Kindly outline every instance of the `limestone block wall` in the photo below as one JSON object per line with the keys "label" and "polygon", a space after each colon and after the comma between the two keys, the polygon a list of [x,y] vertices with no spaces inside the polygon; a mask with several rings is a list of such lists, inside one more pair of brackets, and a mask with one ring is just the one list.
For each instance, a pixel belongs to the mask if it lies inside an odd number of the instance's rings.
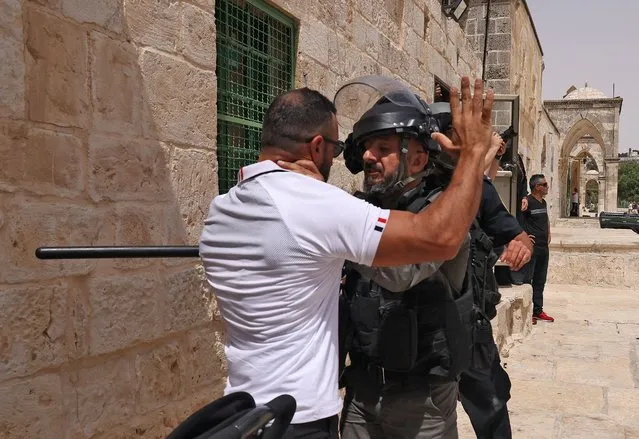
{"label": "limestone block wall", "polygon": [[[520,150],[528,159],[532,157],[532,151],[527,151],[535,146],[535,125],[541,105],[541,80],[543,69],[543,54],[535,33],[534,24],[524,1],[520,0],[491,0],[489,9],[487,0],[471,0],[469,4],[469,9],[464,24],[478,56],[483,60],[485,55],[486,65],[485,77],[498,94],[515,94],[520,96]],[[506,129],[511,124],[511,106],[506,103],[496,104],[495,125],[500,130]]]}
{"label": "limestone block wall", "polygon": [[164,437],[176,423],[201,404],[220,396],[225,374],[220,323],[212,292],[203,285],[201,269],[191,260],[118,260],[38,261],[34,256],[35,247],[46,245],[196,244],[209,201],[216,192],[215,119],[215,25],[211,1],[82,0],[3,0],[0,9],[0,267],[0,438],[97,438]]}
{"label": "limestone block wall", "polygon": [[523,1],[516,0],[513,5],[512,39],[513,43],[510,71],[511,85],[514,92],[520,96],[520,151],[529,162],[528,170],[541,165],[540,158],[543,144],[540,134],[540,117],[543,110],[542,92],[543,53],[535,31],[534,24],[528,10]]}
{"label": "limestone block wall", "polygon": [[546,198],[549,210],[549,218],[552,226],[560,215],[561,207],[560,208],[562,186],[559,177],[559,168],[558,163],[560,155],[559,148],[560,133],[546,111],[543,107],[538,116],[535,133],[535,144],[540,146],[534,150],[534,154],[527,169],[527,173],[528,177],[538,173],[544,174],[549,184],[549,192]]}
{"label": "limestone block wall", "polygon": [[[484,43],[487,34],[486,56],[486,78],[497,93],[518,95],[520,99],[519,152],[523,156],[528,176],[542,172],[548,177],[551,184],[551,191],[548,198],[551,209],[551,219],[557,216],[552,206],[557,205],[560,198],[560,187],[554,185],[560,155],[559,132],[544,107],[542,97],[543,53],[534,24],[525,0],[492,0],[488,10],[487,0],[471,0],[464,24],[468,37],[472,41],[478,56],[484,58]],[[503,131],[510,125],[512,118],[512,106],[507,103],[496,103],[494,114],[494,124],[497,130]],[[485,22],[488,14],[488,28]]]}
{"label": "limestone block wall", "polygon": [[639,263],[639,246],[633,236],[625,235],[628,242],[602,243],[581,243],[563,242],[551,243],[550,250],[550,258],[548,274],[548,283],[597,286],[602,287],[635,288],[639,280],[639,271],[637,267]]}

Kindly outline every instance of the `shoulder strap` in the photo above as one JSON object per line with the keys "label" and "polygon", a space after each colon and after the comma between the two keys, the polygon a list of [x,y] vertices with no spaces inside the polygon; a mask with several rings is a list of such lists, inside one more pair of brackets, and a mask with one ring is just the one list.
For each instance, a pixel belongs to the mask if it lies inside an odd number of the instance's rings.
{"label": "shoulder strap", "polygon": [[428,205],[432,203],[441,193],[444,190],[441,188],[437,188],[432,190],[417,197],[408,204],[406,210],[413,213],[417,213],[424,209]]}
{"label": "shoulder strap", "polygon": [[471,245],[475,245],[477,244],[481,245],[484,251],[489,252],[493,250],[493,243],[491,239],[484,231],[479,224],[475,217],[472,224],[470,229],[471,239]]}

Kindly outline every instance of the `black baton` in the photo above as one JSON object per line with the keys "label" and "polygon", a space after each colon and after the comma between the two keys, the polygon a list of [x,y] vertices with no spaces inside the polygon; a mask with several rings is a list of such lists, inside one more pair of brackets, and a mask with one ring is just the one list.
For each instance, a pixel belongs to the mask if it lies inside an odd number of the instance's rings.
{"label": "black baton", "polygon": [[36,250],[35,254],[38,259],[88,259],[111,258],[163,258],[186,257],[199,257],[199,248],[196,246],[78,246],[74,247],[41,247]]}

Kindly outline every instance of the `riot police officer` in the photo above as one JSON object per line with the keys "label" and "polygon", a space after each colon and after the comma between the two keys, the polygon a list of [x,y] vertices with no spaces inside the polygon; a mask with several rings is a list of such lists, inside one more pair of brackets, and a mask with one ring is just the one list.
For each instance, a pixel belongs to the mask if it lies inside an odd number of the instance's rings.
{"label": "riot police officer", "polygon": [[[471,246],[473,250],[471,275],[475,277],[475,300],[476,308],[484,316],[483,325],[475,327],[475,333],[472,360],[469,368],[461,374],[459,386],[461,402],[470,419],[478,439],[506,439],[512,437],[507,405],[510,395],[511,384],[507,373],[501,365],[498,349],[493,338],[490,320],[496,315],[496,306],[500,298],[492,269],[497,259],[492,249],[502,246],[519,244],[524,246],[525,256],[521,261],[526,262],[531,258],[532,243],[515,218],[506,209],[490,179],[485,177],[483,181],[482,197],[475,225],[479,227],[472,230]],[[436,158],[430,178],[434,180],[430,185],[435,186],[445,186],[454,168],[455,158],[444,152]],[[444,103],[436,103],[432,109],[438,119],[443,131],[448,131],[451,119],[449,105]],[[490,160],[499,161],[500,157],[493,154]],[[512,267],[514,271],[519,270],[523,264]],[[485,240],[485,234],[491,239]]]}
{"label": "riot police officer", "polygon": [[[472,295],[464,283],[469,249],[467,241],[452,261],[386,269],[348,265],[344,293],[351,321],[352,341],[348,350],[351,363],[345,373],[347,395],[343,418],[342,438],[389,437],[457,438],[456,419],[457,389],[456,375],[466,366],[470,336]],[[419,126],[428,122],[427,106],[422,109],[403,106],[381,99],[355,123],[345,156],[349,169],[364,170],[364,190],[359,196],[381,207],[419,212],[435,198],[437,191],[427,192],[423,183],[429,156],[439,149],[429,141],[429,136],[420,135]]]}
{"label": "riot police officer", "polygon": [[[347,388],[342,435],[345,439],[369,437],[392,437],[457,438],[456,411],[459,374],[469,366],[473,331],[473,289],[467,273],[470,247],[468,240],[454,258],[448,261],[391,268],[374,268],[348,264],[343,296],[350,319],[349,355],[351,362],[344,375]],[[427,186],[429,156],[439,154],[440,149],[420,127],[431,124],[432,115],[427,105],[419,99],[419,106],[407,106],[396,103],[409,101],[398,97],[407,92],[394,90],[391,99],[382,98],[356,122],[347,142],[346,163],[351,172],[364,171],[364,190],[359,195],[374,204],[388,208],[419,212],[435,200],[443,188]]]}

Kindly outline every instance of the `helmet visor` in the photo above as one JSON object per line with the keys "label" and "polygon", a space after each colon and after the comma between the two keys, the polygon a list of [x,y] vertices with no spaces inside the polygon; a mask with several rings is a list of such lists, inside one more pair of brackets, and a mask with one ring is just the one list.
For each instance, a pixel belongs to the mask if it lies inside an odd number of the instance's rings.
{"label": "helmet visor", "polygon": [[350,130],[353,125],[357,121],[382,98],[400,106],[412,107],[426,114],[428,110],[409,86],[395,79],[377,75],[356,78],[341,86],[335,95],[334,104],[337,110],[337,119],[341,128]]}

